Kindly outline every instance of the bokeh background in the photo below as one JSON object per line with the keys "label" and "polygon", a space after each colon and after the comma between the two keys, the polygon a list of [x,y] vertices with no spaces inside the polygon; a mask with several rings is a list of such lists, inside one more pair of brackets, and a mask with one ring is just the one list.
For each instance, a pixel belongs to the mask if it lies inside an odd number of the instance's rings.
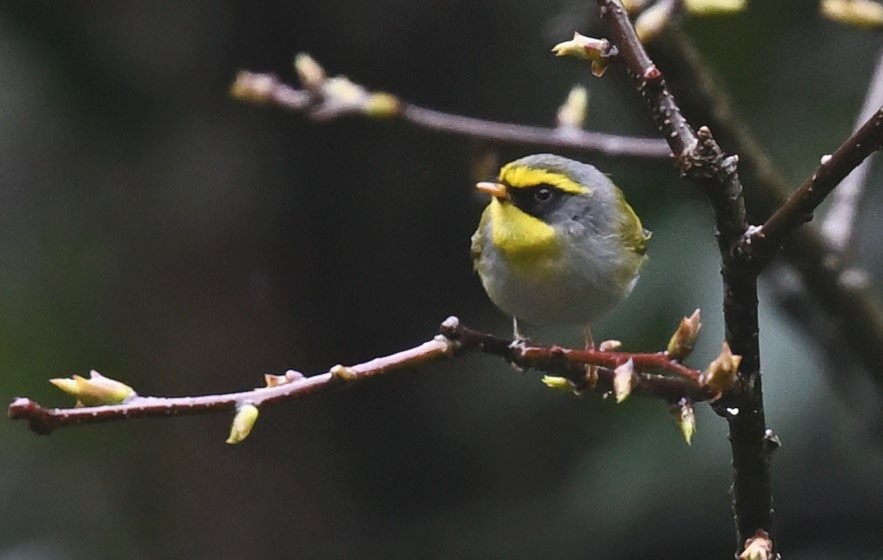
{"label": "bokeh background", "polygon": [[[329,69],[425,106],[505,121],[551,125],[558,105],[575,82],[590,87],[590,129],[653,135],[643,106],[620,71],[595,81],[578,62],[555,60],[548,48],[578,29],[602,33],[591,1],[436,0],[101,3],[6,0],[0,9],[0,396],[31,396],[46,405],[69,403],[46,379],[95,369],[130,383],[143,394],[182,395],[245,389],[289,368],[315,373],[406,347],[433,335],[439,322],[452,313],[474,326],[507,334],[509,321],[488,302],[471,270],[467,243],[484,202],[472,194],[474,142],[401,124],[347,120],[318,126],[297,115],[236,103],[226,93],[237,70],[271,71],[289,79],[292,54],[307,50]],[[224,446],[230,418],[223,415],[116,423],[35,436],[22,423],[0,422],[0,559],[161,558],[725,558],[734,548],[728,492],[731,477],[725,423],[701,406],[694,446],[685,446],[663,403],[635,398],[618,407],[593,395],[579,398],[546,389],[534,374],[521,375],[491,357],[473,356],[265,410],[251,437],[242,446]],[[779,544],[789,556],[805,558],[879,558],[883,550],[883,474],[878,392],[859,403],[837,385],[867,378],[841,374],[849,359],[821,351],[819,338],[789,317],[766,289],[762,295],[763,354],[768,421],[785,443],[772,464]],[[733,96],[734,106],[796,186],[850,130],[881,44],[880,35],[821,20],[812,1],[757,2],[738,17],[688,21],[685,26]],[[718,265],[708,205],[665,163],[591,157],[622,186],[654,236],[640,287],[595,332],[638,350],[661,348],[680,316],[701,306],[707,330],[691,363],[701,367],[717,353],[722,335]],[[860,228],[860,262],[881,277],[881,189],[872,186]],[[546,329],[540,338],[579,343],[579,332]],[[524,154],[524,148],[500,148],[502,162]]]}

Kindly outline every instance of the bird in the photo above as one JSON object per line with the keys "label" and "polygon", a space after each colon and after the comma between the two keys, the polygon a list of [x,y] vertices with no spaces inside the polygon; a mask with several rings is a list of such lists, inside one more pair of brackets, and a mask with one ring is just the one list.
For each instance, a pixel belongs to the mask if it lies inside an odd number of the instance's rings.
{"label": "bird", "polygon": [[474,267],[488,296],[497,307],[512,318],[514,343],[526,341],[517,324],[521,319],[535,325],[583,325],[586,348],[594,348],[590,325],[601,318],[633,291],[646,258],[646,247],[651,235],[615,184],[595,166],[552,154],[534,154],[511,162],[501,167],[497,181],[477,183],[476,189],[492,197],[471,240],[471,254]]}

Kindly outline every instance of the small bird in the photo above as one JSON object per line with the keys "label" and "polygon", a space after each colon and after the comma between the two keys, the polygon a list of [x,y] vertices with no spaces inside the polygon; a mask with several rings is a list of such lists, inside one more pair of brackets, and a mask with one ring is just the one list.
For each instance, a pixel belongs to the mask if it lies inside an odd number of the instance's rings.
{"label": "small bird", "polygon": [[474,266],[489,297],[500,309],[512,317],[515,340],[525,340],[518,328],[518,318],[538,325],[581,324],[585,326],[586,348],[593,347],[590,324],[603,316],[631,292],[637,281],[650,235],[617,186],[594,166],[551,154],[535,154],[516,160],[502,167],[497,182],[480,182],[475,188],[492,197],[471,240],[471,253]]}

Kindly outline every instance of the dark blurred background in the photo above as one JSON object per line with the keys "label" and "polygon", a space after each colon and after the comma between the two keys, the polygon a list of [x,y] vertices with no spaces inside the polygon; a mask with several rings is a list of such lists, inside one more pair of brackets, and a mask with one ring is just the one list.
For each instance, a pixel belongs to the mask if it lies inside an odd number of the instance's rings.
{"label": "dark blurred background", "polygon": [[[238,69],[275,72],[289,80],[293,53],[307,50],[330,70],[429,107],[507,121],[548,125],[573,83],[589,85],[591,129],[651,136],[647,113],[620,70],[592,80],[581,63],[553,59],[548,49],[577,29],[602,35],[592,2],[523,0],[218,2],[140,3],[31,2],[7,0],[0,7],[0,388],[4,399],[26,394],[47,405],[70,403],[46,379],[95,369],[130,383],[142,394],[183,395],[246,389],[289,368],[315,373],[406,347],[430,337],[449,313],[476,327],[507,334],[510,322],[488,302],[471,270],[467,245],[483,203],[472,190],[474,142],[394,124],[352,120],[316,126],[300,116],[234,102],[227,89]],[[634,398],[618,406],[594,396],[578,398],[546,389],[535,374],[522,375],[489,356],[472,356],[264,410],[251,438],[238,447],[225,446],[229,416],[122,422],[35,436],[21,423],[0,422],[3,464],[0,486],[0,559],[305,558],[727,558],[735,549],[728,493],[731,476],[725,423],[701,406],[694,445],[685,445],[661,402]],[[762,341],[768,421],[784,441],[772,464],[779,545],[788,556],[806,558],[879,558],[883,548],[883,460],[879,424],[836,387],[838,363],[764,291],[762,298]],[[880,35],[821,20],[815,2],[755,2],[739,17],[688,21],[685,27],[733,95],[735,108],[765,144],[795,186],[850,132],[881,44]],[[597,338],[619,338],[631,349],[661,349],[681,315],[702,307],[706,331],[691,363],[701,368],[717,353],[722,335],[718,263],[708,205],[664,162],[584,157],[613,175],[654,234],[648,265],[634,295],[595,329]],[[872,186],[860,228],[862,264],[881,277],[881,189]],[[538,337],[579,343],[580,332],[546,329]],[[525,154],[524,148],[501,148],[502,162]]]}

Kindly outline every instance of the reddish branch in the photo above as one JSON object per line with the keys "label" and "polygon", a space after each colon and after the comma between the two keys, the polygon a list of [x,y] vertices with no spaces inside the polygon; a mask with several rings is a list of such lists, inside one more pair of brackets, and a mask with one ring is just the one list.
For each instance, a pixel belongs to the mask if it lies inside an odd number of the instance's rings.
{"label": "reddish branch", "polygon": [[[451,317],[441,325],[440,336],[410,349],[348,367],[337,366],[326,373],[308,377],[294,377],[289,383],[234,393],[188,397],[136,397],[125,404],[75,408],[46,408],[27,398],[16,399],[8,408],[9,418],[28,421],[31,429],[39,434],[47,434],[62,427],[140,418],[181,416],[234,410],[245,403],[261,407],[302,397],[376,376],[417,366],[446,357],[481,352],[499,356],[521,367],[555,374],[570,379],[576,388],[605,394],[613,389],[613,368],[632,360],[635,366],[635,383],[631,393],[665,399],[673,403],[684,397],[696,402],[714,399],[717,392],[704,387],[700,379],[701,373],[666,357],[665,353],[604,352],[595,350],[577,350],[554,346],[519,344],[462,326],[456,318]],[[587,364],[600,367],[593,370],[596,380],[588,378]]]}
{"label": "reddish branch", "polygon": [[[402,120],[413,125],[433,131],[450,133],[468,137],[502,143],[528,145],[533,147],[557,150],[567,150],[608,155],[658,159],[671,157],[671,153],[666,143],[658,139],[634,137],[579,130],[548,128],[490,121],[441,112],[398,100],[398,111],[384,116]],[[321,121],[347,116],[368,116],[352,107],[341,106],[333,107],[326,106],[319,92],[299,89],[281,82],[274,76],[243,71],[239,73],[233,87],[234,91],[255,92],[259,95],[236,95],[243,99],[269,103],[284,109],[304,113]]]}

